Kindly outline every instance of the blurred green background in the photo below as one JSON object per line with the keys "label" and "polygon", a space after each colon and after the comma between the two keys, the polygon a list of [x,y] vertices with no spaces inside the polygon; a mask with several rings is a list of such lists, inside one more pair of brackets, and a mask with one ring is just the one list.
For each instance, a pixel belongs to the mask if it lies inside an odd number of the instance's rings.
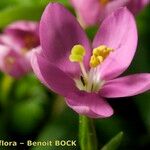
{"label": "blurred green background", "polygon": [[[56,95],[44,87],[37,79],[34,74],[30,74],[18,80],[16,80],[0,72],[0,140],[24,142],[28,140],[38,141],[57,140],[78,140],[78,115],[66,106],[62,97]],[[99,146],[99,149],[110,140],[110,139],[122,130],[124,134],[122,142],[118,149],[123,150],[146,150],[150,149],[150,92],[148,92],[134,97],[108,100],[115,110],[115,114],[113,117],[106,119],[98,119],[94,120],[96,128]],[[1,32],[5,26],[16,20],[35,20],[39,21],[42,13],[46,5],[50,0],[0,0],[0,27]],[[136,17],[139,35],[139,41],[136,55],[126,74],[141,72],[150,72],[150,7],[147,7]],[[68,150],[79,150],[79,146],[75,147],[28,147],[18,144],[18,147],[0,147],[0,150]],[[89,37],[92,39],[97,29],[93,27],[86,30]],[[71,10],[72,9],[67,2],[67,0],[59,0],[63,3]]]}

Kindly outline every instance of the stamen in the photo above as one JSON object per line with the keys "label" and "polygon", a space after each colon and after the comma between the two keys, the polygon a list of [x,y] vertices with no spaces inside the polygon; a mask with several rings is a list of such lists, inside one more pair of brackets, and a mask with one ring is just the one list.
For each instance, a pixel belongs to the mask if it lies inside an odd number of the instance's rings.
{"label": "stamen", "polygon": [[85,54],[85,48],[81,45],[76,45],[72,48],[71,53],[69,57],[69,60],[72,62],[78,62],[80,66],[82,73],[85,79],[89,78],[88,77],[87,72],[86,74],[86,70],[83,63],[83,59]]}
{"label": "stamen", "polygon": [[93,55],[91,57],[90,61],[90,65],[93,69],[94,68],[101,64],[106,58],[110,53],[112,50],[113,52],[113,49],[108,47],[104,45],[102,45],[98,47],[93,50]]}
{"label": "stamen", "polygon": [[69,57],[70,61],[73,62],[82,62],[83,60],[83,58],[85,54],[85,50],[83,46],[81,45],[76,45],[72,48],[71,53]]}
{"label": "stamen", "polygon": [[83,75],[86,80],[88,78],[88,76],[83,63],[82,62],[78,63],[80,64],[80,67]]}
{"label": "stamen", "polygon": [[78,87],[78,89],[91,93],[89,92],[98,92],[102,87],[105,83],[104,80],[102,80],[99,73],[99,69],[96,67],[99,65],[104,61],[113,49],[108,47],[104,45],[102,45],[94,49],[90,60],[90,65],[91,67],[89,71],[87,72],[83,62],[83,60],[85,53],[85,48],[81,45],[75,45],[72,49],[70,54],[69,59],[71,62],[78,62],[80,66],[82,74],[79,79],[74,79],[77,87]]}

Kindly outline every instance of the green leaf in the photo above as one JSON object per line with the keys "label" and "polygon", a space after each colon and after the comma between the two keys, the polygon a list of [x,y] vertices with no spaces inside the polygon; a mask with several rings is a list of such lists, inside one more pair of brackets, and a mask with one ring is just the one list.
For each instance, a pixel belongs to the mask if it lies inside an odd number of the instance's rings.
{"label": "green leaf", "polygon": [[123,132],[118,133],[115,137],[114,137],[105,145],[103,146],[101,150],[117,150],[117,149],[119,146],[122,140],[123,136]]}
{"label": "green leaf", "polygon": [[53,0],[23,0],[25,1],[17,0],[6,0],[8,1],[4,0],[1,0],[0,3],[0,9],[4,9],[6,7],[11,6],[22,5],[22,6],[26,5],[30,6],[31,5],[37,5],[35,6],[40,5],[45,5],[52,1]]}
{"label": "green leaf", "polygon": [[0,17],[1,19],[0,24],[0,28],[4,27],[8,24],[12,22],[17,20],[21,20],[25,19],[28,20],[39,20],[41,16],[44,9],[44,6],[33,5],[31,6],[13,6],[5,9],[0,12]]}

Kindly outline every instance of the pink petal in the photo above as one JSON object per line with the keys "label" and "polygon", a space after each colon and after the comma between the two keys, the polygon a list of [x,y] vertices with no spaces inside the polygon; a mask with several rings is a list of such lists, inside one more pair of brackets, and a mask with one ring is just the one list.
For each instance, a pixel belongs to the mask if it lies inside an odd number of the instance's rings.
{"label": "pink petal", "polygon": [[132,12],[132,13],[136,14],[135,15],[145,7],[148,5],[149,5],[150,1],[150,0],[130,0],[130,4],[129,2],[128,7]]}
{"label": "pink petal", "polygon": [[133,0],[114,0],[116,1],[111,1],[106,5],[104,15],[105,17],[102,17],[105,18],[107,16],[109,15],[116,10],[121,7],[127,6],[127,4],[131,1]]}
{"label": "pink petal", "polygon": [[11,48],[7,46],[1,45],[0,46],[0,69],[1,71],[10,75],[16,78],[18,78],[26,74],[31,71],[31,67],[29,61],[19,53]]}
{"label": "pink petal", "polygon": [[103,97],[110,98],[125,97],[132,96],[143,93],[144,92],[150,89],[150,74],[146,73],[137,74],[124,77],[121,77],[113,80],[107,81],[103,88],[101,89],[100,94]]}
{"label": "pink petal", "polygon": [[71,94],[73,95],[69,95],[69,98],[66,98],[67,105],[73,109],[73,110],[82,115],[85,115],[92,118],[104,118],[109,117],[113,114],[113,110],[109,104],[97,94],[92,93],[78,92],[76,93]]}
{"label": "pink petal", "polygon": [[50,89],[61,95],[66,96],[70,93],[71,93],[76,90],[75,84],[73,80],[66,74],[58,68],[52,64],[45,58],[41,55],[36,52],[35,51],[32,55],[32,57],[31,61],[32,67],[34,72],[41,82],[47,86]]}
{"label": "pink petal", "polygon": [[76,11],[77,15],[78,16],[81,23],[82,24],[84,25],[85,23],[85,26],[90,26],[95,25],[99,23],[99,21],[103,15],[104,10],[104,6],[102,6],[99,0],[70,0],[72,4]]}
{"label": "pink petal", "polygon": [[46,8],[41,19],[40,26],[40,35],[41,45],[46,58],[53,64],[57,67],[62,69],[65,72],[69,74],[76,74],[78,75],[80,71],[78,63],[73,63],[69,61],[69,57],[71,50],[74,45],[79,44],[83,45],[86,49],[86,56],[84,61],[87,65],[91,54],[90,49],[89,43],[87,38],[86,35],[82,29],[74,16],[66,9],[60,4],[56,3],[50,3]]}
{"label": "pink petal", "polygon": [[0,37],[0,43],[7,46],[12,47],[16,50],[20,51],[20,47],[21,48],[23,44],[22,40],[18,40],[18,38],[16,39],[15,37],[15,39],[10,36],[6,35],[7,34],[2,34]]}
{"label": "pink petal", "polygon": [[1,37],[2,40],[4,44],[5,44],[16,49],[20,49],[18,50],[22,49],[20,48],[29,49],[39,46],[40,42],[39,41],[39,34],[38,29],[39,31],[39,27],[38,23],[29,21],[17,21],[19,22],[15,22],[9,25],[5,28],[4,33]]}
{"label": "pink petal", "polygon": [[93,47],[97,47],[101,45],[105,45],[114,49],[114,50],[106,59],[101,66],[100,69],[101,78],[105,79],[106,80],[114,78],[118,76],[124,72],[127,69],[131,62],[134,56],[136,50],[137,44],[137,30],[134,17],[133,16],[126,8],[120,8],[113,13],[104,20],[95,38],[93,43]]}
{"label": "pink petal", "polygon": [[15,30],[19,30],[27,32],[37,32],[38,30],[38,23],[37,22],[29,21],[19,21],[15,22],[11,24],[6,27],[5,32],[9,32]]}

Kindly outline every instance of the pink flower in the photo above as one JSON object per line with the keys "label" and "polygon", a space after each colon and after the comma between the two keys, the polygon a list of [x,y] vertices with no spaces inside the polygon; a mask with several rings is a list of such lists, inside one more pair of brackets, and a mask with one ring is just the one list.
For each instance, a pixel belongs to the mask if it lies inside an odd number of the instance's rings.
{"label": "pink flower", "polygon": [[32,56],[32,66],[35,73],[42,83],[46,85],[48,88],[65,97],[67,105],[80,114],[95,118],[103,118],[111,116],[113,113],[113,109],[108,103],[105,98],[114,98],[132,96],[142,93],[150,89],[150,74],[146,73],[131,75],[123,77],[117,77],[120,75],[128,68],[134,56],[137,45],[137,31],[135,21],[133,15],[125,8],[121,8],[114,12],[104,20],[94,39],[93,44],[91,45],[86,35],[74,16],[61,5],[57,3],[52,3],[47,6],[41,19],[40,26],[40,37],[42,49],[34,52]]}
{"label": "pink flower", "polygon": [[24,75],[30,71],[33,69],[31,69],[30,58],[31,50],[39,45],[38,27],[38,23],[29,21],[19,21],[11,24],[5,28],[4,33],[0,35],[0,70],[12,76],[17,78]]}
{"label": "pink flower", "polygon": [[150,0],[70,0],[71,2],[71,3],[75,9],[80,22],[84,27],[90,26],[98,24],[108,15],[120,7],[126,6],[130,9],[132,13],[137,14],[143,8],[147,5],[149,4]]}

